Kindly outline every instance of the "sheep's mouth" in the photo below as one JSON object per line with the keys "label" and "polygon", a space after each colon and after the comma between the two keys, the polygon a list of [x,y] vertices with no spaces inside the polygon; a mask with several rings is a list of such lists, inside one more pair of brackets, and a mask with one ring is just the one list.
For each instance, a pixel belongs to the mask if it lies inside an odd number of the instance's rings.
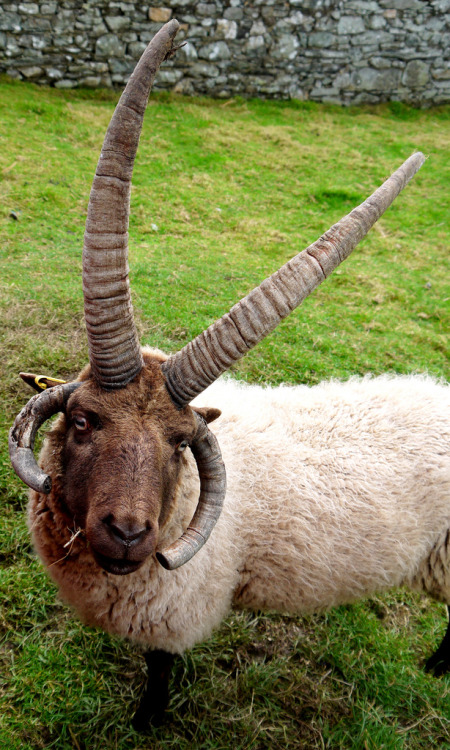
{"label": "sheep's mouth", "polygon": [[132,561],[125,559],[119,559],[109,558],[97,552],[94,552],[94,556],[96,561],[103,569],[112,574],[117,575],[126,575],[135,571],[142,565],[142,561]]}

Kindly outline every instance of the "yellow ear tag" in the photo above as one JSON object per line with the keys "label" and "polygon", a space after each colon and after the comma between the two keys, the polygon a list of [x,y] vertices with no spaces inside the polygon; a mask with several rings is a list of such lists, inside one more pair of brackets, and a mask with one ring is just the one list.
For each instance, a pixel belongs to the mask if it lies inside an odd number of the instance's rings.
{"label": "yellow ear tag", "polygon": [[66,383],[66,381],[48,376],[42,375],[38,375],[30,373],[22,373],[21,371],[20,376],[26,383],[39,392],[55,386],[57,385]]}
{"label": "yellow ear tag", "polygon": [[50,387],[50,388],[56,385],[60,384],[64,384],[66,381],[59,379],[54,378],[47,376],[37,375],[35,378],[35,382],[39,389],[44,390]]}

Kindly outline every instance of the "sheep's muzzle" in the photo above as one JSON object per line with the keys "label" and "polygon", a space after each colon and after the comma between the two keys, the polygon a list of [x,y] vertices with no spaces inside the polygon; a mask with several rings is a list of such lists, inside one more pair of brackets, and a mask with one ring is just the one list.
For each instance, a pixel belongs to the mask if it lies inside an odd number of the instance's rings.
{"label": "sheep's muzzle", "polygon": [[144,561],[135,562],[125,559],[117,559],[109,558],[94,551],[93,550],[94,557],[99,566],[109,573],[116,575],[127,575],[136,571],[141,566]]}

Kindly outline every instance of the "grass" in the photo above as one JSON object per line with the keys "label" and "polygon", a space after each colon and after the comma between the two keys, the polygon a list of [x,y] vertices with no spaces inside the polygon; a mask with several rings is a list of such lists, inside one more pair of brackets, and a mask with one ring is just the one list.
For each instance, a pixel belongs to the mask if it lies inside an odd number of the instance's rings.
{"label": "grass", "polygon": [[[117,95],[49,90],[0,80],[0,312],[2,384],[0,483],[0,747],[15,749],[135,750],[199,748],[261,750],[265,748],[427,749],[450,747],[450,678],[434,679],[420,669],[446,630],[442,606],[402,591],[308,618],[233,613],[211,640],[187,653],[175,668],[169,724],[142,738],[129,728],[144,677],[142,657],[132,646],[81,626],[59,602],[30,547],[25,519],[26,491],[10,467],[5,441],[10,423],[29,395],[16,376],[22,368],[71,379],[87,358],[82,319],[81,248],[87,198],[102,139]],[[371,192],[416,148],[429,157],[421,171],[350,259],[272,335],[233,368],[235,376],[253,382],[307,382],[366,373],[427,371],[448,378],[448,251],[446,241],[449,180],[449,108],[419,111],[397,104],[347,110],[313,104],[185,99],[163,95],[151,99],[135,171],[130,232],[131,281],[135,310],[143,342],[173,351],[186,343],[273,270],[312,241]]]}

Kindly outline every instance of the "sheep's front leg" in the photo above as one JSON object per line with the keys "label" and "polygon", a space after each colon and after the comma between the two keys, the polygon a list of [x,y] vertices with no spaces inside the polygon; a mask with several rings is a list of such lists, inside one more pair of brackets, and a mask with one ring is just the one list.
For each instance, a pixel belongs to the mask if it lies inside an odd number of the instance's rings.
{"label": "sheep's front leg", "polygon": [[150,728],[150,726],[159,726],[163,723],[166,709],[169,701],[169,691],[168,687],[169,679],[174,659],[174,655],[161,650],[147,651],[144,655],[147,664],[148,672],[147,684],[139,706],[133,718],[133,727],[138,731],[144,731]]}
{"label": "sheep's front leg", "polygon": [[442,675],[450,670],[450,606],[447,607],[449,618],[449,623],[443,639],[440,645],[436,651],[427,661],[425,667],[426,672],[431,671],[437,677]]}

